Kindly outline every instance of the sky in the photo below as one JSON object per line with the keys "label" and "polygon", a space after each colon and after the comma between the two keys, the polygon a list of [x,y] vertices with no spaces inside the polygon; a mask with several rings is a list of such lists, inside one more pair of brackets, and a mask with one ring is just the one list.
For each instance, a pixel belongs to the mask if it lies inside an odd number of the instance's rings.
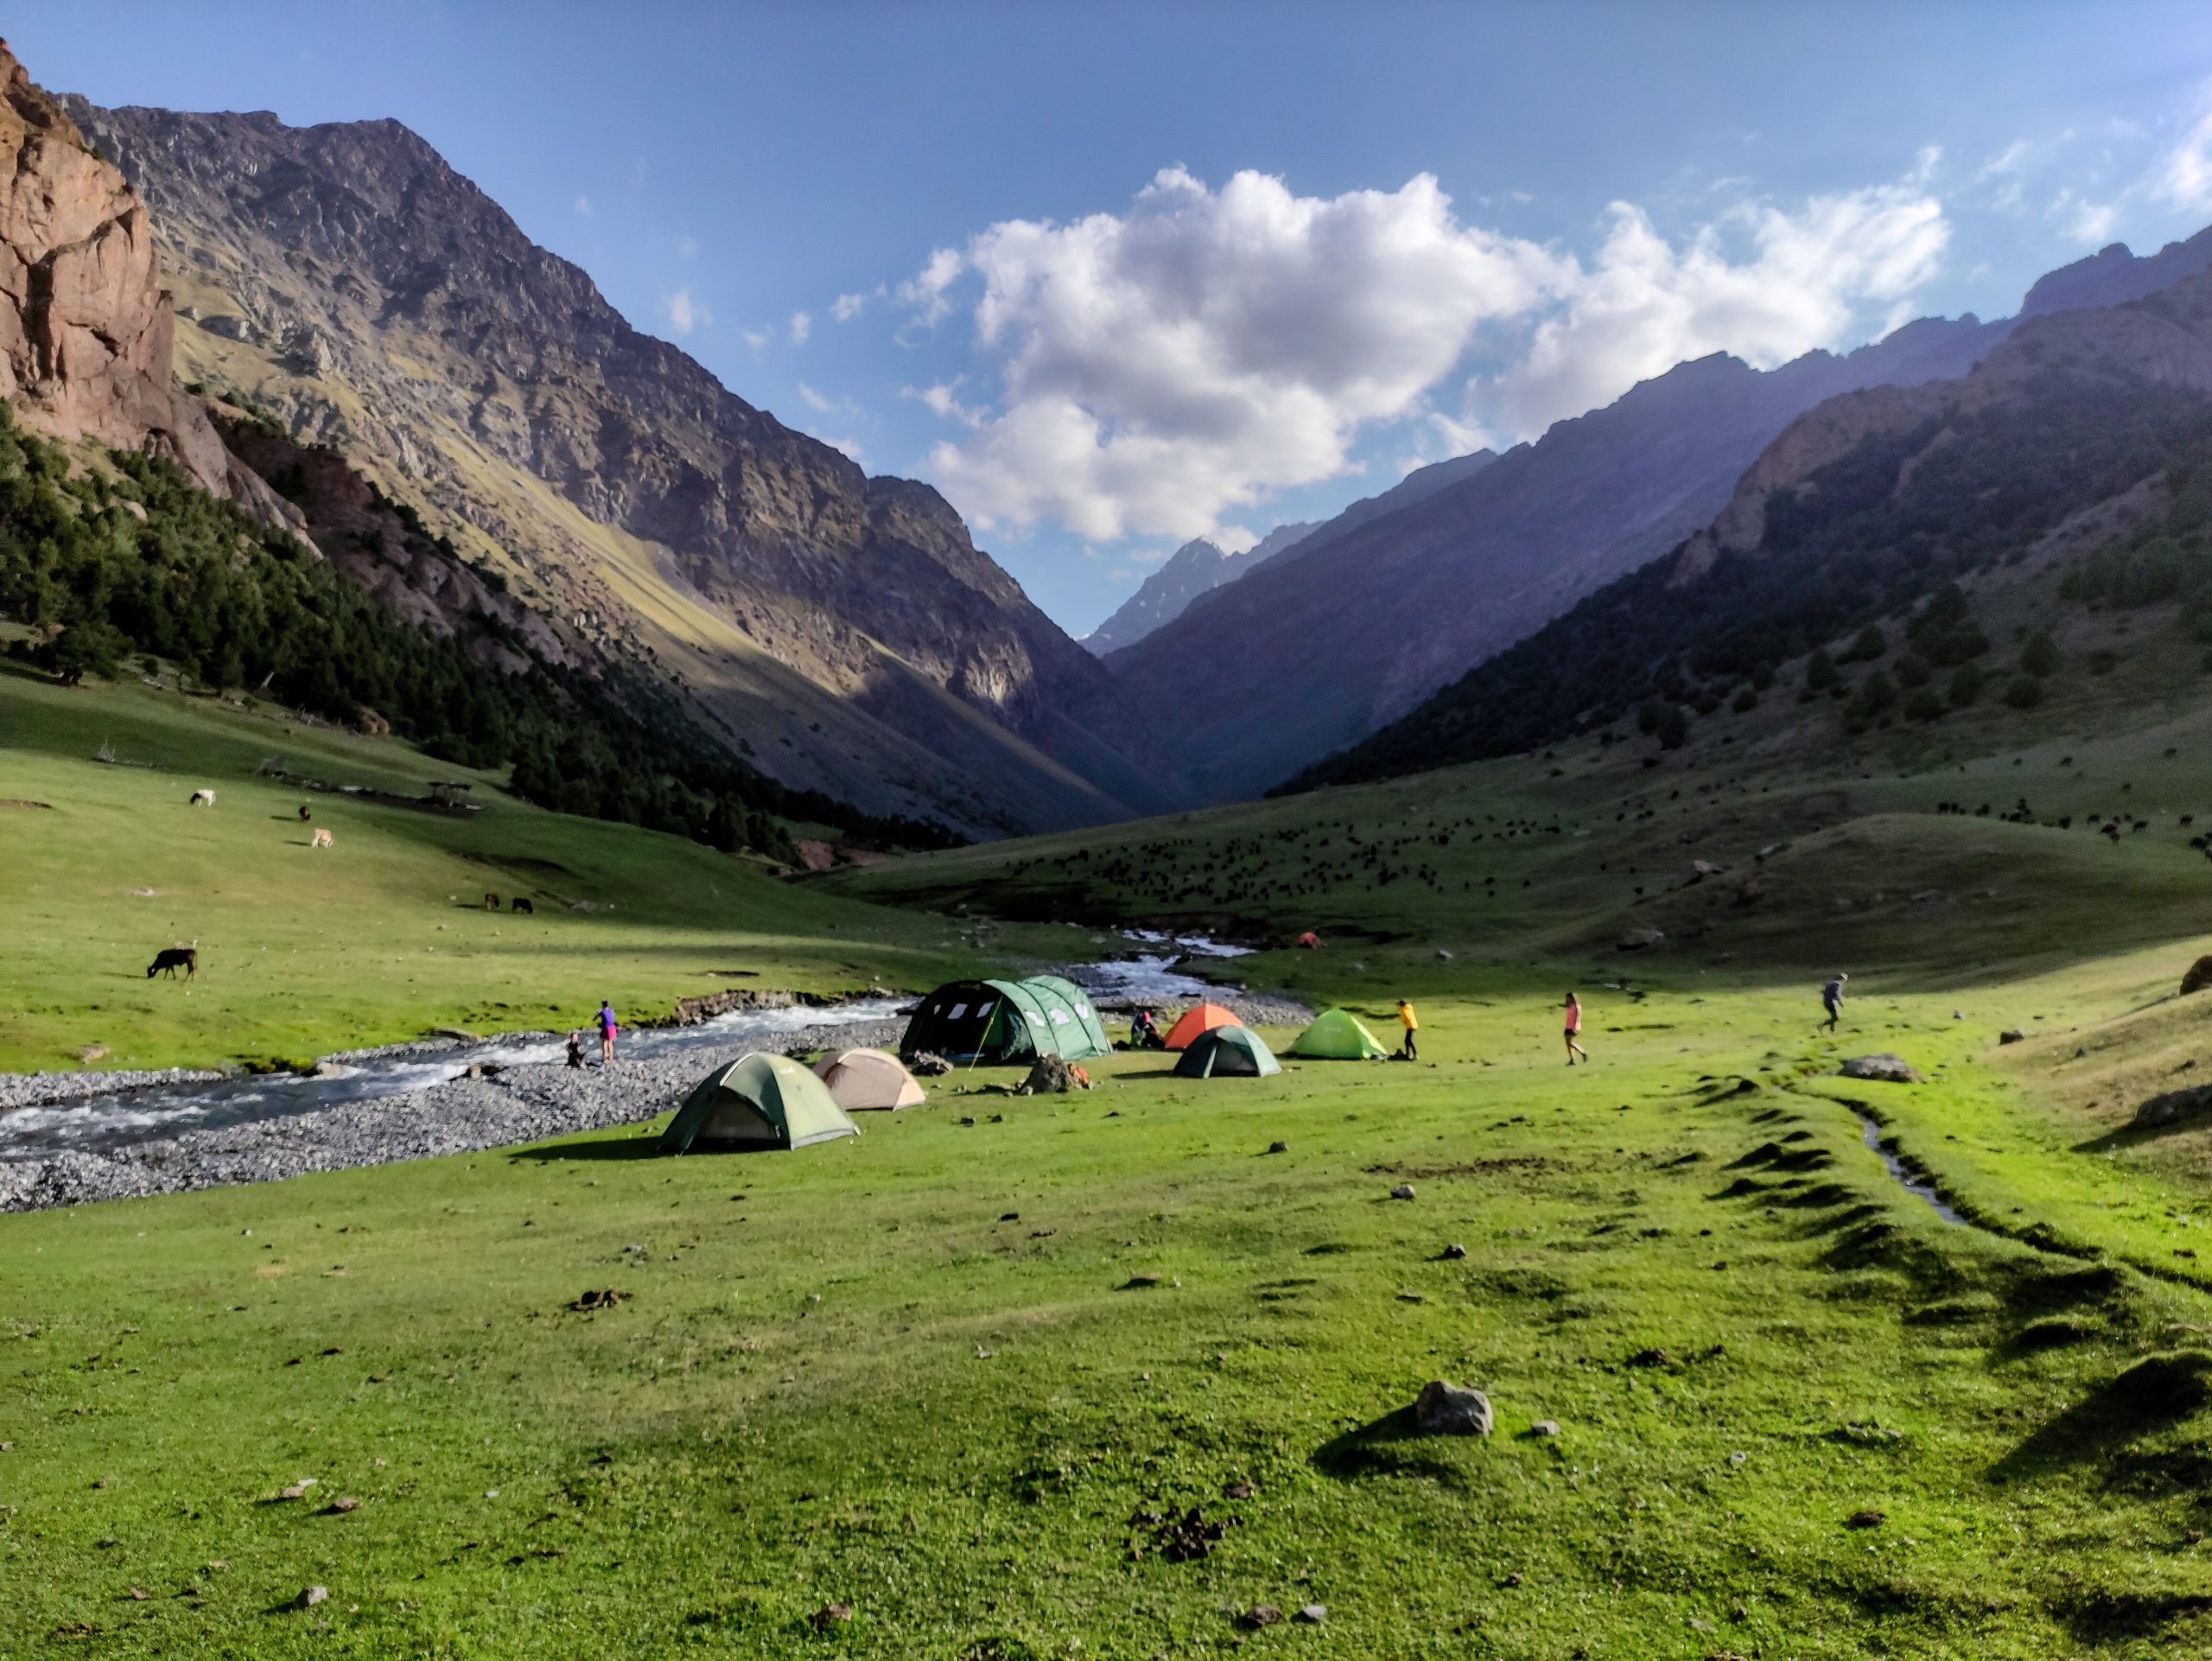
{"label": "sky", "polygon": [[1428,461],[1530,439],[1681,360],[1725,350],[1764,368],[1816,347],[1846,351],[1917,315],[2008,315],[2037,275],[2118,239],[2144,253],[2212,224],[2212,7],[2196,3],[1482,4],[948,3],[530,5],[412,0],[321,6],[105,0],[34,9],[3,25],[35,80],[103,104],[271,111],[296,124],[391,116],[419,131],[544,245],[583,267],[634,325],[682,345],[741,397],[883,472],[929,480],[1056,621],[1084,633],[1191,536],[1241,549],[1281,522],[1324,518]]}

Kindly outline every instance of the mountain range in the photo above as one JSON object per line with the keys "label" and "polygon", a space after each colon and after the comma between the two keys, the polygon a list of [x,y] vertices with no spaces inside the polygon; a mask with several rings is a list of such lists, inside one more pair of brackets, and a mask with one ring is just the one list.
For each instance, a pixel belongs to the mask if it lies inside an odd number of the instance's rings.
{"label": "mountain range", "polygon": [[1190,542],[1085,642],[1072,641],[1033,605],[931,487],[878,476],[734,394],[677,347],[633,329],[577,268],[541,248],[417,135],[389,120],[293,127],[275,116],[105,108],[41,94],[9,59],[0,144],[16,152],[15,183],[0,190],[0,393],[48,431],[166,453],[207,487],[303,535],[404,617],[465,639],[488,670],[515,671],[532,661],[653,675],[748,763],[790,786],[984,837],[1080,824],[1255,794],[1388,727],[1402,748],[1426,699],[1700,531],[1722,538],[1747,469],[1837,398],[1894,398],[1966,377],[2027,322],[2126,306],[2212,266],[2212,231],[2141,258],[2117,245],[2039,279],[2013,319],[1921,319],[1854,353],[1815,352],[1764,372],[1722,353],[1681,365],[1530,442],[1428,466],[1324,524],[1283,525],[1242,556]]}

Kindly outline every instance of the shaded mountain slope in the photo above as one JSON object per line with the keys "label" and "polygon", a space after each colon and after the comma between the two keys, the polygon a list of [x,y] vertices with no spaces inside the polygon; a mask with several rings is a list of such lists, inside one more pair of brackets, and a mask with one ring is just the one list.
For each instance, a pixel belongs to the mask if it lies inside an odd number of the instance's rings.
{"label": "shaded mountain slope", "polygon": [[[2190,609],[2187,629],[2212,628],[2212,275],[2202,272],[2118,309],[2059,312],[2026,320],[1968,376],[1909,388],[1878,387],[1833,398],[1794,422],[1746,471],[1726,509],[1673,553],[1591,595],[1551,625],[1481,665],[1396,722],[1300,776],[1301,786],[1387,777],[1454,761],[1513,754],[1593,729],[1649,733],[1675,748],[1724,710],[1749,713],[1794,660],[1816,652],[1795,675],[1801,703],[1840,699],[1847,728],[1938,720],[1980,699],[1984,681],[2032,708],[2049,668],[2008,647],[2056,618],[2007,617],[2003,632],[1975,614],[1974,595],[2112,544],[2121,573],[2096,578],[2099,593],[2152,595]],[[1890,642],[1876,628],[1849,652],[1824,651],[1838,636],[1885,619],[1907,627],[1911,663],[1854,684],[1837,664],[1882,660]],[[2193,679],[2196,668],[2179,645],[2164,678]]]}
{"label": "shaded mountain slope", "polygon": [[[1923,319],[1844,357],[1817,352],[1765,372],[1721,355],[1677,366],[1597,412],[1556,424],[1540,439],[1418,504],[1346,530],[1327,525],[1309,535],[1299,553],[1212,597],[1203,633],[1188,618],[1109,660],[1128,694],[1164,732],[1185,782],[1210,800],[1252,793],[1408,712],[1438,689],[1560,614],[1583,596],[1666,552],[1724,510],[1740,474],[1797,416],[1839,393],[1880,385],[1904,387],[1961,376],[2013,331],[2016,319],[1984,323],[1973,318]],[[2114,249],[2044,277],[2029,293],[2027,312],[2149,294],[2212,263],[2212,232],[2140,259]]]}
{"label": "shaded mountain slope", "polygon": [[73,99],[76,119],[146,195],[177,291],[179,372],[254,404],[304,441],[334,444],[386,487],[447,516],[467,556],[503,568],[518,595],[569,622],[588,651],[649,668],[690,697],[739,750],[774,775],[883,811],[930,814],[981,833],[1090,821],[1172,803],[1110,735],[1131,730],[1110,681],[970,539],[957,516],[926,486],[868,476],[847,458],[737,398],[682,351],[631,328],[579,270],[531,243],[508,215],[405,127],[386,120],[294,129],[272,116],[100,110]]}

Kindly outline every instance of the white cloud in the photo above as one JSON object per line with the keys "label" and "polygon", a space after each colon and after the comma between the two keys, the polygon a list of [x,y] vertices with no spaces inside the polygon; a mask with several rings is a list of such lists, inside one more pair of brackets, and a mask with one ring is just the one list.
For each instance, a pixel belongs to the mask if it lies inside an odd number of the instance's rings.
{"label": "white cloud", "polygon": [[688,336],[696,328],[709,326],[712,321],[712,312],[686,286],[664,297],[662,302],[664,318],[672,334],[679,339]]}
{"label": "white cloud", "polygon": [[[1815,347],[1847,345],[1893,322],[1912,292],[1936,274],[1950,233],[1940,201],[1910,182],[1814,198],[1794,214],[1770,207],[1740,210],[1724,225],[1704,227],[1679,249],[1661,236],[1641,209],[1623,202],[1610,207],[1608,232],[1591,267],[1573,271],[1561,287],[1562,306],[1536,326],[1522,360],[1469,388],[1468,413],[1484,427],[1523,437],[1610,401],[1635,384],[1683,362],[1724,351],[1766,369]],[[1747,258],[1730,258],[1726,232],[1748,240]]]}
{"label": "white cloud", "polygon": [[789,338],[794,346],[804,346],[810,338],[812,326],[812,319],[810,313],[803,309],[795,311],[791,317],[788,327]]}
{"label": "white cloud", "polygon": [[757,354],[767,343],[772,337],[767,331],[755,328],[747,328],[741,331],[742,338]]}
{"label": "white cloud", "polygon": [[947,291],[963,272],[966,263],[959,251],[948,248],[934,249],[922,270],[899,285],[895,297],[914,314],[915,321],[926,328],[933,328],[952,310],[953,303]]}
{"label": "white cloud", "polygon": [[797,386],[798,396],[806,406],[819,414],[834,415],[856,420],[870,420],[866,411],[855,401],[848,398],[833,398],[820,391],[806,382],[801,380]]}
{"label": "white cloud", "polygon": [[2212,211],[2212,108],[2206,109],[2161,160],[2152,179],[2152,192],[2160,200],[2193,213]]}
{"label": "white cloud", "polygon": [[957,421],[970,428],[980,427],[986,418],[985,412],[964,405],[957,396],[957,390],[966,377],[960,377],[949,383],[938,383],[920,390],[909,386],[901,388],[902,396],[920,402],[941,417]]}
{"label": "white cloud", "polygon": [[[1179,167],[1162,170],[1123,214],[1098,213],[1069,223],[1008,221],[992,226],[959,251],[941,249],[899,295],[925,321],[950,312],[950,286],[965,271],[982,281],[974,313],[978,345],[997,370],[1003,396],[997,412],[978,415],[942,385],[912,395],[974,430],[932,449],[927,470],[963,511],[988,528],[1023,527],[1050,519],[1085,539],[1225,534],[1224,516],[1286,489],[1358,470],[1351,450],[1369,426],[1416,423],[1415,449],[1462,455],[1498,432],[1519,436],[1609,399],[1681,359],[1726,349],[1767,366],[1815,347],[1853,343],[1933,272],[1948,236],[1941,204],[1911,181],[1814,200],[1795,213],[1746,207],[1672,245],[1635,207],[1616,206],[1594,262],[1459,220],[1434,178],[1326,199],[1294,196],[1281,180],[1246,171],[1215,190]],[[1471,383],[1459,416],[1430,407],[1471,353],[1503,367]],[[1924,150],[1915,168],[1930,172],[1940,156]]]}
{"label": "white cloud", "polygon": [[679,238],[677,246],[679,256],[687,258],[696,255],[698,249],[696,239],[687,233]]}
{"label": "white cloud", "polygon": [[588,218],[592,216],[593,207],[589,195],[580,193],[575,199],[574,206],[575,213],[582,217]]}
{"label": "white cloud", "polygon": [[834,320],[840,322],[849,321],[861,315],[870,301],[883,298],[887,292],[886,285],[880,283],[871,290],[840,295],[836,296],[830,309]]}

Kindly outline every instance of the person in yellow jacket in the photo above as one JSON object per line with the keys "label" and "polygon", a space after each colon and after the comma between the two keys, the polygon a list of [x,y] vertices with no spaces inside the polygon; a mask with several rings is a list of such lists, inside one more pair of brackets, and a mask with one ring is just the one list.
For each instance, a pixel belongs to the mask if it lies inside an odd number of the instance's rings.
{"label": "person in yellow jacket", "polygon": [[1414,1009],[1408,1001],[1401,998],[1397,1004],[1397,1013],[1403,1029],[1402,1052],[1408,1060],[1417,1060],[1416,1035],[1419,1025]]}

